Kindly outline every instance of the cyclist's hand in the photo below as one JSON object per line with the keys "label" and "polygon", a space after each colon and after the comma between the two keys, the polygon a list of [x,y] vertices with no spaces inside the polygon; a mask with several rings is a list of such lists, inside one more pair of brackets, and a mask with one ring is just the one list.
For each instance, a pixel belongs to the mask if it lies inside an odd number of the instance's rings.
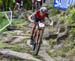
{"label": "cyclist's hand", "polygon": [[33,23],[35,21],[33,20],[29,20]]}

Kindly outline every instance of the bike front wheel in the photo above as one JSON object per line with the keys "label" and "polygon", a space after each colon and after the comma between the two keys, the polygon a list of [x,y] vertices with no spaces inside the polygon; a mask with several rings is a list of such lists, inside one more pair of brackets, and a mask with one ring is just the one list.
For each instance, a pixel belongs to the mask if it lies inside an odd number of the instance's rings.
{"label": "bike front wheel", "polygon": [[34,53],[35,51],[35,55],[38,55],[42,42],[42,32],[40,32],[38,42],[36,45],[35,49]]}

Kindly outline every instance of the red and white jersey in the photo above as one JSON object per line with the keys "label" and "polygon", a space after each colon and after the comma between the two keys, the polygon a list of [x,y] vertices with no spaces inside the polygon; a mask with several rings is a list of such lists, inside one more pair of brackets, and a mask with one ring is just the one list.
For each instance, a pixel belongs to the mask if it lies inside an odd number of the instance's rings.
{"label": "red and white jersey", "polygon": [[45,13],[42,15],[41,16],[40,11],[38,11],[35,13],[35,17],[36,16],[40,19],[44,19],[44,18],[49,16],[47,15],[49,14]]}

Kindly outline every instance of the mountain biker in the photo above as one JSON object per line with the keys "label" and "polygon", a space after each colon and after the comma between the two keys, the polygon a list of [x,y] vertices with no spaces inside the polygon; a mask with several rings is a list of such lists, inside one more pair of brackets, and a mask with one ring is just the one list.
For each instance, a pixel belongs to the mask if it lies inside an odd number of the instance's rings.
{"label": "mountain biker", "polygon": [[34,9],[38,10],[42,5],[44,2],[44,0],[32,0],[32,4],[33,10],[34,12]]}
{"label": "mountain biker", "polygon": [[22,4],[20,3],[24,1],[20,0],[15,0],[15,4],[14,11],[16,9],[20,9],[20,8]]}
{"label": "mountain biker", "polygon": [[[31,15],[27,18],[31,21],[35,21],[33,22],[34,24],[34,25],[32,29],[31,41],[30,44],[33,44],[34,43],[33,38],[33,36],[36,26],[38,23],[40,21],[44,23],[45,21],[45,17],[47,17],[51,23],[51,19],[49,19],[47,11],[47,8],[45,7],[41,7],[41,8],[33,13],[31,14],[33,15]],[[31,19],[34,17],[34,20]]]}

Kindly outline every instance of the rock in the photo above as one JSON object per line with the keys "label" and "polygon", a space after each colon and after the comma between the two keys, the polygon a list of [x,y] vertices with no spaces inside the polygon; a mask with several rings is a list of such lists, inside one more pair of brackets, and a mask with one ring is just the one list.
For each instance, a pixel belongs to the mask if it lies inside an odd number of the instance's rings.
{"label": "rock", "polygon": [[6,37],[8,37],[8,32],[3,32],[1,35],[1,40],[7,40],[10,39]]}
{"label": "rock", "polygon": [[68,25],[68,28],[75,28],[75,22],[74,24]]}
{"label": "rock", "polygon": [[57,49],[62,48],[63,44],[58,44],[60,45],[56,45],[52,48]]}
{"label": "rock", "polygon": [[15,43],[19,43],[23,41],[24,39],[24,37],[22,36],[12,36],[10,37],[3,37],[2,40],[4,42],[14,44]]}
{"label": "rock", "polygon": [[7,30],[11,31],[12,30],[16,30],[18,28],[14,25],[9,25],[7,28]]}
{"label": "rock", "polygon": [[6,49],[0,49],[0,53],[5,56],[8,57],[17,58],[27,60],[25,59],[29,60],[38,61],[42,61],[40,60],[35,58],[31,55],[27,53],[23,53],[10,50]]}
{"label": "rock", "polygon": [[27,40],[27,45],[32,48],[32,45],[30,45],[30,41],[32,40]]}
{"label": "rock", "polygon": [[48,46],[49,46],[49,44],[47,40],[41,40],[43,41],[43,45]]}
{"label": "rock", "polygon": [[70,61],[70,59],[65,57],[66,58],[59,56],[54,58],[56,59],[54,60],[59,61]]}
{"label": "rock", "polygon": [[7,33],[5,32],[3,32],[0,37],[0,38],[2,41],[3,37],[7,37]]}
{"label": "rock", "polygon": [[[11,44],[18,43],[22,42],[24,39],[24,37],[22,36],[12,36],[14,37],[10,40],[12,41]],[[14,40],[13,41],[13,39],[14,39]]]}
{"label": "rock", "polygon": [[11,37],[7,36],[9,37],[4,37],[4,36],[0,39],[4,42],[10,42]]}
{"label": "rock", "polygon": [[64,31],[64,32],[58,34],[57,39],[57,44],[61,43],[61,40],[63,40],[68,37],[68,31]]}
{"label": "rock", "polygon": [[53,38],[53,39],[57,37],[57,34],[53,32],[47,32],[44,34],[44,38],[47,40],[51,38]]}
{"label": "rock", "polygon": [[6,37],[7,36],[7,32],[3,32],[2,35],[2,36]]}
{"label": "rock", "polygon": [[20,30],[13,30],[13,31],[17,36],[21,36],[24,35],[24,32]]}
{"label": "rock", "polygon": [[49,56],[46,52],[47,51],[42,50],[44,51],[40,51],[39,54],[42,58],[43,57],[44,60],[47,61],[54,61],[54,59]]}

